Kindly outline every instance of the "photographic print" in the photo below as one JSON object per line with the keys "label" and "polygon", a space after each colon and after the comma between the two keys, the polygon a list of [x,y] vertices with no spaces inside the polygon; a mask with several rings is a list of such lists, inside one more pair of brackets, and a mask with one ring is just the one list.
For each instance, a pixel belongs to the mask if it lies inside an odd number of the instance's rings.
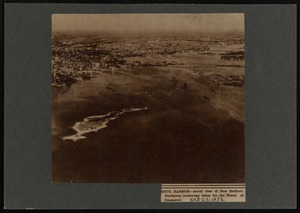
{"label": "photographic print", "polygon": [[52,183],[155,183],[178,184],[237,184],[236,187],[245,184],[244,98],[245,62],[244,13],[154,14],[144,14],[52,14],[52,66],[51,70],[52,110],[51,120],[52,124]]}

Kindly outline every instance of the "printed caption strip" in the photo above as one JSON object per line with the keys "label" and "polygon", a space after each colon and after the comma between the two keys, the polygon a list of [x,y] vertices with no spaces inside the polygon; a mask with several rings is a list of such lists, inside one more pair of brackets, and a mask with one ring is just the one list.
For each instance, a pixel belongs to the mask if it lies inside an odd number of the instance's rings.
{"label": "printed caption strip", "polygon": [[161,202],[246,202],[246,196],[245,183],[232,183],[228,184],[222,183],[216,184],[161,184]]}

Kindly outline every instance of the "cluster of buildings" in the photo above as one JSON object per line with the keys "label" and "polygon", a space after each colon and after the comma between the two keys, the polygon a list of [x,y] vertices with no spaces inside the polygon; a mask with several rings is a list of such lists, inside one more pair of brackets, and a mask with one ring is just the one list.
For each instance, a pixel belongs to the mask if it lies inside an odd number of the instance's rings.
{"label": "cluster of buildings", "polygon": [[240,87],[244,86],[244,75],[231,75],[225,76],[218,74],[220,75],[216,75],[213,81],[217,83],[217,85],[229,86]]}
{"label": "cluster of buildings", "polygon": [[102,48],[98,48],[97,45],[89,44],[85,44],[87,45],[81,43],[77,44],[72,42],[53,42],[52,49],[52,86],[56,87],[60,87],[66,85],[76,82],[76,77],[86,78],[89,71],[98,71],[102,68],[119,68],[127,62],[123,59],[118,57],[107,50]]}
{"label": "cluster of buildings", "polygon": [[[75,82],[75,78],[83,74],[88,71],[100,71],[104,69],[115,70],[113,69],[141,66],[153,66],[150,64],[144,64],[133,58],[138,57],[144,57],[148,55],[167,55],[185,52],[202,52],[209,51],[209,46],[224,45],[228,42],[240,43],[244,40],[234,40],[230,41],[226,40],[183,40],[177,39],[171,41],[166,39],[162,40],[133,40],[117,39],[111,38],[94,40],[89,38],[86,38],[79,41],[75,39],[65,38],[62,37],[56,38],[54,36],[52,46],[52,82],[54,86],[61,86],[70,83]],[[221,55],[221,59],[225,59],[232,58],[232,55]],[[166,62],[158,65],[165,66],[171,64]],[[234,55],[240,59],[241,55]],[[127,61],[128,58],[132,58],[131,59]]]}
{"label": "cluster of buildings", "polygon": [[221,56],[220,59],[225,60],[244,60],[245,55],[244,51],[228,51],[230,52],[222,53],[221,52]]}

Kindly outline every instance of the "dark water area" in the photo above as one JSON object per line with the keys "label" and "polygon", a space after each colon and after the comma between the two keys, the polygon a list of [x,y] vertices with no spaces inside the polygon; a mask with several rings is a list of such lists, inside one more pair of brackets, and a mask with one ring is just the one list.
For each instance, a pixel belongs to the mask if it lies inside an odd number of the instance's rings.
{"label": "dark water area", "polygon": [[[210,102],[198,95],[196,90],[186,91],[173,85],[171,81],[155,80],[142,75],[124,74],[115,75],[111,74],[101,74],[96,78],[86,81],[80,81],[67,88],[52,88],[52,182],[59,182],[135,183],[245,183],[244,140],[244,123],[229,116],[227,112],[215,109],[211,106]],[[62,137],[75,134],[71,126],[89,116],[99,115],[132,107],[139,108],[146,106],[148,110],[126,113],[108,123],[108,127],[95,132],[85,134],[86,139],[75,141],[62,139]]]}

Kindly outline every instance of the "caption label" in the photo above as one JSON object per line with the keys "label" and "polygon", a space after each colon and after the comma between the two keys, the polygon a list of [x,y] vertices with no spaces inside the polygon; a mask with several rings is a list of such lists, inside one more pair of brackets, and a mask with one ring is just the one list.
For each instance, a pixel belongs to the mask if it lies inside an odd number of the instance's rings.
{"label": "caption label", "polygon": [[245,202],[246,200],[245,184],[162,184],[161,189],[161,202]]}

